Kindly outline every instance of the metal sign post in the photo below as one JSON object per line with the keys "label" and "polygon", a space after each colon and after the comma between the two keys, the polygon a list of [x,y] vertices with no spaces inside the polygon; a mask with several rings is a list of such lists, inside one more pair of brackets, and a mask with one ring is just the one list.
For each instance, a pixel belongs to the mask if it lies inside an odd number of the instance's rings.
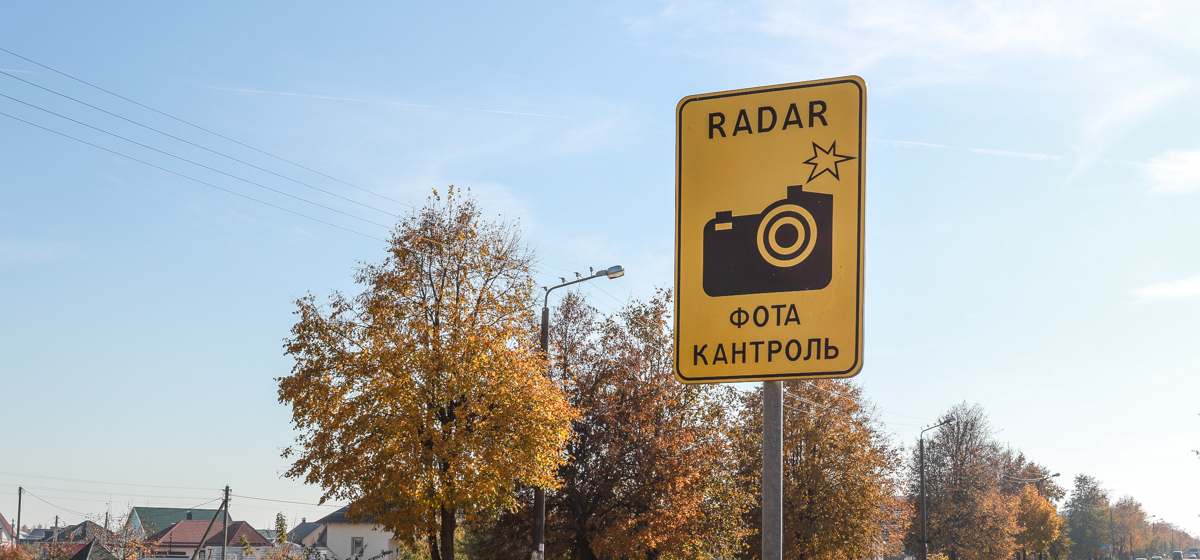
{"label": "metal sign post", "polygon": [[763,459],[762,492],[762,560],[782,560],[782,429],[783,407],[783,381],[764,381],[763,386]]}
{"label": "metal sign post", "polygon": [[684,383],[763,381],[762,559],[782,560],[782,458],[783,380],[794,379],[847,378],[859,374],[863,359],[863,331],[866,123],[866,83],[856,76],[687,96],[677,105],[675,300],[675,374]]}

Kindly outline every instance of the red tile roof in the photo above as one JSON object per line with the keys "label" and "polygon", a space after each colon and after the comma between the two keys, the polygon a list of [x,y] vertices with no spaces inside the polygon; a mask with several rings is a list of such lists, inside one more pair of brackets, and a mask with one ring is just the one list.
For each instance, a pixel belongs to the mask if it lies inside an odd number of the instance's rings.
{"label": "red tile roof", "polygon": [[15,540],[19,536],[14,532],[12,527],[2,514],[0,514],[0,526],[7,530],[8,534],[12,536]]}
{"label": "red tile roof", "polygon": [[[179,547],[193,547],[197,545],[211,522],[207,520],[184,520],[174,524],[167,529],[153,535],[147,539],[158,544]],[[230,521],[228,529],[228,537],[227,546],[240,546],[241,536],[245,536],[250,545],[254,547],[273,546],[270,542],[245,521]],[[223,524],[221,520],[217,520],[209,531],[209,538],[205,541],[204,546],[222,546]]]}

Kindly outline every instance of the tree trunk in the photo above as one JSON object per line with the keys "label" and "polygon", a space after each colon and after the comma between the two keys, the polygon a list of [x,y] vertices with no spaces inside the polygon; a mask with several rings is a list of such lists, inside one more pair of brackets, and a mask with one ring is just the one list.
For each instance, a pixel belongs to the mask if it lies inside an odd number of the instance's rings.
{"label": "tree trunk", "polygon": [[442,506],[441,509],[441,522],[440,535],[442,556],[440,560],[454,560],[455,555],[454,542],[457,521],[455,515],[455,511]]}
{"label": "tree trunk", "polygon": [[431,560],[441,560],[439,552],[438,541],[437,536],[431,532],[427,536],[428,540],[430,549],[430,556]]}

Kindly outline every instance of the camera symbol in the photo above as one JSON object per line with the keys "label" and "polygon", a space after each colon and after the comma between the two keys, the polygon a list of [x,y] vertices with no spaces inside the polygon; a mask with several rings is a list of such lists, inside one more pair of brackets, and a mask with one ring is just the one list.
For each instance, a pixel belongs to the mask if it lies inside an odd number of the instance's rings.
{"label": "camera symbol", "polygon": [[817,290],[827,287],[832,279],[832,229],[833,195],[803,191],[803,185],[787,186],[787,197],[769,205],[760,214],[733,216],[731,211],[716,212],[716,217],[705,224],[703,243],[703,290],[711,297],[749,294]]}

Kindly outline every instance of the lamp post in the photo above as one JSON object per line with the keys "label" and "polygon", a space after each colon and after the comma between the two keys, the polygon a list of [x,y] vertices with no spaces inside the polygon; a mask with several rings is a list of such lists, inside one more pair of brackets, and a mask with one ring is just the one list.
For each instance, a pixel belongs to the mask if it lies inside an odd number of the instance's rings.
{"label": "lamp post", "polygon": [[[560,277],[563,282],[553,287],[545,288],[544,304],[541,313],[540,340],[540,348],[543,354],[548,358],[548,336],[549,318],[548,299],[550,292],[556,289],[592,280],[601,277],[612,279],[619,278],[625,274],[624,268],[618,264],[599,271],[594,271],[588,276],[582,276],[577,273],[578,278],[570,281]],[[545,493],[543,488],[539,487],[535,489],[534,549],[531,560],[543,560],[544,556]]]}
{"label": "lamp post", "polygon": [[922,555],[921,560],[927,560],[928,547],[927,522],[927,511],[924,478],[924,446],[923,437],[925,432],[947,425],[955,423],[957,421],[955,417],[951,417],[941,423],[922,430],[919,437],[919,457],[920,479],[921,503],[922,531]]}

